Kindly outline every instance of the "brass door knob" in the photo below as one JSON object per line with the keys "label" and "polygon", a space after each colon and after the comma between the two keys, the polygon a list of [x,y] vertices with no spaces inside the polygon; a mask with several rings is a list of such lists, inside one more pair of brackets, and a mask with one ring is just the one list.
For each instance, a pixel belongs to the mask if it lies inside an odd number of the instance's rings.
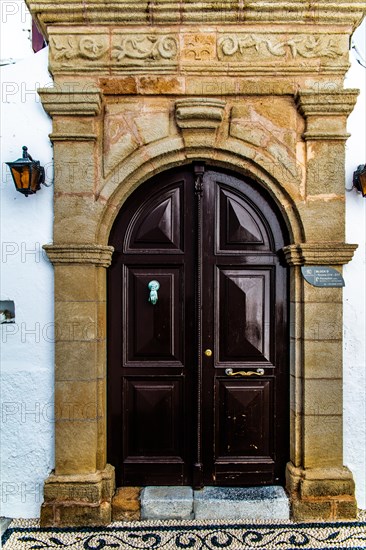
{"label": "brass door knob", "polygon": [[204,353],[207,357],[211,357],[212,355],[212,350],[210,349],[206,349],[204,352]]}

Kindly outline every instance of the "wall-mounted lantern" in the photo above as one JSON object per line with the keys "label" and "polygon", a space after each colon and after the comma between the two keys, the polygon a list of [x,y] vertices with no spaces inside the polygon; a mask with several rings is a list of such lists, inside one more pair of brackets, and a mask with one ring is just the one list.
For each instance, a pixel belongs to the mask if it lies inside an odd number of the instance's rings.
{"label": "wall-mounted lantern", "polygon": [[6,163],[10,168],[16,189],[27,197],[30,194],[35,194],[40,188],[41,184],[44,184],[45,180],[45,172],[39,161],[35,161],[28,153],[27,147],[23,145],[23,156],[15,161]]}
{"label": "wall-mounted lantern", "polygon": [[353,186],[360,192],[361,192],[363,197],[366,197],[366,164],[362,165],[359,165],[357,169],[353,174]]}

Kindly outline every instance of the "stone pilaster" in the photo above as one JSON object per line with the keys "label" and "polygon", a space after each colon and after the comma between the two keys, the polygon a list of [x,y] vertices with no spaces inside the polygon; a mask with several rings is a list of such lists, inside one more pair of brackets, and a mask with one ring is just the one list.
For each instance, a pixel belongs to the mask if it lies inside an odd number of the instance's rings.
{"label": "stone pilaster", "polygon": [[305,141],[306,157],[306,181],[305,188],[306,198],[303,204],[299,205],[303,221],[307,241],[317,241],[323,239],[327,241],[344,241],[344,230],[345,226],[344,213],[345,175],[344,169],[345,159],[345,142],[349,135],[346,130],[347,118],[354,106],[358,95],[358,90],[344,90],[333,88],[314,92],[307,90],[297,93],[296,102],[299,113],[305,118],[305,131],[302,136]]}
{"label": "stone pilaster", "polygon": [[352,474],[343,464],[342,385],[342,288],[313,287],[302,278],[300,265],[328,265],[340,270],[342,265],[348,263],[352,258],[356,245],[341,243],[301,243],[287,246],[283,250],[287,262],[291,267],[292,301],[290,305],[295,326],[291,326],[291,340],[292,356],[290,377],[291,393],[291,459],[286,472],[287,488],[291,496],[293,517],[298,520],[352,518],[357,512]]}
{"label": "stone pilaster", "polygon": [[62,243],[67,242],[82,243],[95,241],[96,222],[101,206],[95,201],[98,195],[99,169],[96,159],[98,148],[98,140],[100,129],[101,95],[93,84],[79,81],[57,85],[53,88],[46,88],[38,90],[44,107],[53,119],[53,130],[50,136],[54,149],[54,242]]}
{"label": "stone pilaster", "polygon": [[106,387],[106,308],[105,269],[110,264],[113,247],[97,245],[69,244],[65,245],[48,245],[44,247],[55,268],[55,434],[56,438],[55,461],[55,472],[46,480],[41,517],[41,525],[98,524],[109,523],[111,516],[111,500],[114,490],[114,468],[106,463],[106,407],[105,403]]}

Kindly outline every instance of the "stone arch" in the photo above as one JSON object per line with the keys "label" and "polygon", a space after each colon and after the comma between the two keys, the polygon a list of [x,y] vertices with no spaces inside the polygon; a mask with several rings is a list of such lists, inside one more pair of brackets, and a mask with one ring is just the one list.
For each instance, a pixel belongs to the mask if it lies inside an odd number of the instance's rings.
{"label": "stone arch", "polygon": [[[114,220],[124,202],[131,193],[145,181],[155,175],[176,166],[187,164],[195,160],[203,161],[210,165],[223,168],[244,176],[248,176],[263,186],[272,197],[282,214],[289,233],[291,242],[296,243],[304,241],[304,230],[294,197],[295,183],[288,180],[281,181],[274,177],[263,165],[264,156],[258,155],[254,148],[237,140],[230,140],[231,142],[235,141],[237,146],[234,151],[228,147],[210,151],[197,147],[187,153],[182,142],[180,150],[175,148],[170,151],[155,154],[155,156],[146,155],[146,151],[139,150],[134,156],[119,164],[115,172],[108,179],[103,188],[99,199],[105,203],[99,218],[96,234],[96,242],[100,244],[107,244],[110,230]],[[122,171],[124,175],[123,180],[116,177]],[[252,159],[256,156],[256,162]]]}

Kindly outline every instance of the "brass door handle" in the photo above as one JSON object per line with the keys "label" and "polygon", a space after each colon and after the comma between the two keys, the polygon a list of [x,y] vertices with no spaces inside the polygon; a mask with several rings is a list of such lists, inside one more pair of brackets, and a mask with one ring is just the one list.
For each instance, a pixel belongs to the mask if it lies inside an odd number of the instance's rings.
{"label": "brass door handle", "polygon": [[232,368],[228,368],[225,370],[225,374],[229,376],[250,376],[255,375],[260,376],[264,375],[264,371],[265,372],[263,368],[259,368],[255,371],[240,371],[234,372]]}
{"label": "brass door handle", "polygon": [[210,357],[212,356],[212,350],[210,349],[206,349],[204,352],[205,356]]}

